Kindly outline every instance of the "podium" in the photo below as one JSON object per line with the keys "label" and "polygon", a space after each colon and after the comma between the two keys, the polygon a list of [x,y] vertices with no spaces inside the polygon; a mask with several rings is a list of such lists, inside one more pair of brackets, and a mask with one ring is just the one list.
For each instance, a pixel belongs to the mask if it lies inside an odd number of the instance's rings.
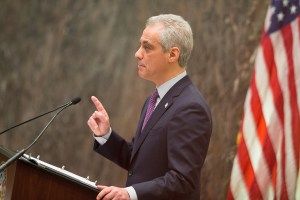
{"label": "podium", "polygon": [[[36,159],[32,159],[27,155],[25,155],[9,166],[0,173],[0,200],[61,200],[90,200],[88,199],[94,200],[99,192],[96,188],[95,183],[91,182],[90,181],[73,174],[63,169],[61,169]],[[15,152],[1,146],[0,147],[0,163],[4,162],[15,154]]]}

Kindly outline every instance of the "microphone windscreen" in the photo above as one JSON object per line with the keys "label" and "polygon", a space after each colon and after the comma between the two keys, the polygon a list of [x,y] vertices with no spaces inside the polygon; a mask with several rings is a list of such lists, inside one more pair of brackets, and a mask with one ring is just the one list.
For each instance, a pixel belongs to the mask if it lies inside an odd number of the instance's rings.
{"label": "microphone windscreen", "polygon": [[71,101],[73,105],[74,105],[80,102],[81,100],[81,98],[79,97],[77,97],[71,100]]}

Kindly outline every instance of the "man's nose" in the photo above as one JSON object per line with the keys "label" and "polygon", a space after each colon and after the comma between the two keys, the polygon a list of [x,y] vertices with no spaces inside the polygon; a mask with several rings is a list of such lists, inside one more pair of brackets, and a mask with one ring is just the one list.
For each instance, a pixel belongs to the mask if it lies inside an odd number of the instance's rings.
{"label": "man's nose", "polygon": [[135,58],[139,60],[143,59],[142,58],[141,48],[140,48],[136,51],[135,56]]}

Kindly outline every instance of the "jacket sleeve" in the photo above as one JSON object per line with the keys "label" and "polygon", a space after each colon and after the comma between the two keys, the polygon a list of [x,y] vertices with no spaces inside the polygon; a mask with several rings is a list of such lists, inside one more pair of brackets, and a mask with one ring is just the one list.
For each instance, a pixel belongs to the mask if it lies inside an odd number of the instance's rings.
{"label": "jacket sleeve", "polygon": [[118,165],[123,168],[127,170],[128,170],[131,155],[132,149],[132,143],[128,143],[126,140],[119,136],[116,132],[112,131],[112,132],[107,142],[103,145],[100,145],[95,139],[94,146],[94,151],[95,151]]}

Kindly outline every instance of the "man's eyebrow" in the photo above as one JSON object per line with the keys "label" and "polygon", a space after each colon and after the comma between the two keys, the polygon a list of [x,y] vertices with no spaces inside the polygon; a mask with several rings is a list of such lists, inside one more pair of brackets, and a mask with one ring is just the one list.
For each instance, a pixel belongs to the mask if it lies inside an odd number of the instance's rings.
{"label": "man's eyebrow", "polygon": [[147,41],[142,41],[142,45],[154,46],[150,43],[150,42],[146,40]]}

